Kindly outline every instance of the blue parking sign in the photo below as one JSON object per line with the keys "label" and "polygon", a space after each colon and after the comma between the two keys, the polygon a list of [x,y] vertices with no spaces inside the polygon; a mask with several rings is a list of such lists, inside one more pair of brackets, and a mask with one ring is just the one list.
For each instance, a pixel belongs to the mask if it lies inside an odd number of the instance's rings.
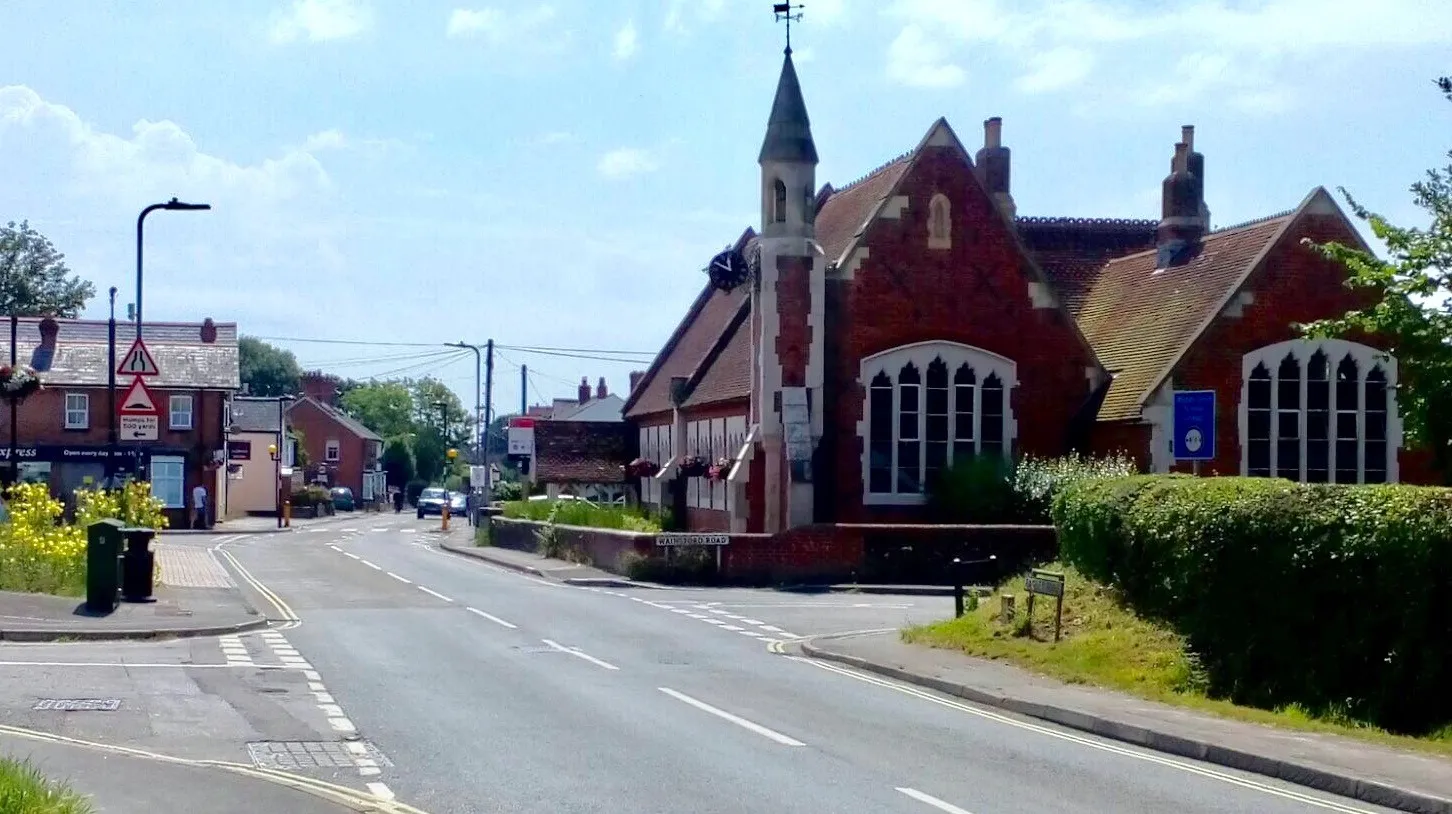
{"label": "blue parking sign", "polygon": [[1196,391],[1175,391],[1173,399],[1173,457],[1177,460],[1205,461],[1214,459],[1216,442],[1215,431],[1215,392],[1211,390]]}

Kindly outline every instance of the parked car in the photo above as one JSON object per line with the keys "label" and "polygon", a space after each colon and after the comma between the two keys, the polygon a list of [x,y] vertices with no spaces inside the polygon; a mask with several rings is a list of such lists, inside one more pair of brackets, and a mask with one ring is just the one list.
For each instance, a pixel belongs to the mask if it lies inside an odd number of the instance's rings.
{"label": "parked car", "polygon": [[422,519],[428,514],[441,515],[445,504],[449,498],[448,492],[444,488],[430,487],[422,490],[415,504],[418,519]]}
{"label": "parked car", "polygon": [[334,487],[330,491],[334,509],[338,511],[353,511],[357,508],[354,496],[350,488],[346,487]]}

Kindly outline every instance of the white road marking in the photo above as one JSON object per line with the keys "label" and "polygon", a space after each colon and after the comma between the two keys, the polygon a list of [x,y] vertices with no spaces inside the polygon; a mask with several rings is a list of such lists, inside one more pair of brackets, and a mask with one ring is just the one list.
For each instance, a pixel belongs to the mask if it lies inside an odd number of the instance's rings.
{"label": "white road marking", "polygon": [[652,607],[663,609],[667,609],[676,610],[671,608],[667,605],[659,602],[651,601],[645,601],[645,605],[646,604]]}
{"label": "white road marking", "polygon": [[330,718],[340,718],[345,717],[340,707],[335,704],[321,703],[317,706]]}
{"label": "white road marking", "polygon": [[413,533],[418,530],[411,528],[404,528],[399,530],[401,534],[402,533]]}
{"label": "white road marking", "polygon": [[781,628],[771,625],[761,624],[762,629],[767,631],[779,633],[783,632]]}
{"label": "white road marking", "polygon": [[361,560],[360,556],[354,553],[350,552],[342,552],[347,556],[355,560]]}
{"label": "white road marking", "polygon": [[1344,814],[1371,814],[1366,810],[1286,789],[1281,789],[1254,780],[1238,777],[1213,769],[1188,763],[1172,757],[1134,749],[1025,721],[1020,721],[999,713],[940,697],[920,689],[841,666],[799,656],[786,656],[791,659],[842,675],[919,698],[946,707],[1017,728],[1085,746],[1094,749],[1172,768]]}
{"label": "white road marking", "polygon": [[672,689],[660,686],[658,690],[674,698],[703,711],[712,714],[762,736],[784,745],[791,746],[804,746],[804,743],[770,729],[715,707]]}
{"label": "white road marking", "polygon": [[336,701],[330,693],[321,691],[319,692],[314,692],[315,699],[319,704],[320,706],[324,704],[336,704]]}
{"label": "white road marking", "polygon": [[741,621],[747,624],[758,626],[765,626],[767,623],[763,621],[749,618],[742,617]]}
{"label": "white road marking", "polygon": [[362,756],[367,754],[366,746],[362,743],[357,741],[350,741],[345,743],[345,749],[355,756]]}
{"label": "white road marking", "polygon": [[577,657],[597,665],[605,669],[615,671],[620,668],[602,660],[584,653],[577,648],[566,647],[550,639],[542,639],[541,641],[551,648]]}
{"label": "white road marking", "polygon": [[304,673],[305,679],[312,681],[321,681],[319,673],[312,670],[305,670]]}
{"label": "white road marking", "polygon": [[309,681],[309,690],[315,692],[321,692],[326,689],[325,685],[320,681]]}
{"label": "white road marking", "polygon": [[949,814],[972,814],[964,809],[932,796],[911,788],[897,787],[896,790],[905,795]]}
{"label": "white road marking", "polygon": [[363,564],[375,570],[383,571],[383,569],[379,566],[366,559],[360,559],[359,561]]}
{"label": "white road marking", "polygon": [[739,626],[727,624],[722,624],[724,625],[720,625],[721,629],[730,631],[739,632],[744,632],[743,628]]}
{"label": "white road marking", "polygon": [[451,598],[424,586],[416,586],[420,590],[446,602],[452,602],[455,601]]}
{"label": "white road marking", "polygon": [[411,580],[410,580],[395,573],[390,571],[388,572],[388,576],[403,583],[408,584],[412,584]]}
{"label": "white road marking", "polygon": [[343,533],[353,533],[357,531],[355,528],[345,528],[340,530]]}
{"label": "white road marking", "polygon": [[517,626],[498,617],[476,608],[467,606],[466,610],[479,616],[509,629],[517,629]]}
{"label": "white road marking", "polygon": [[338,546],[334,544],[329,544],[328,547],[335,551],[342,552],[342,549]]}
{"label": "white road marking", "polygon": [[344,732],[355,732],[356,728],[350,720],[344,717],[333,717],[328,719],[329,723],[335,731]]}
{"label": "white road marking", "polygon": [[384,783],[378,782],[369,782],[366,785],[370,793],[381,800],[390,801],[396,799],[393,793]]}
{"label": "white road marking", "polygon": [[691,615],[687,609],[681,608],[669,608],[674,613]]}
{"label": "white road marking", "polygon": [[[381,775],[382,770],[376,766],[365,766],[359,765],[358,768],[360,776],[367,777]],[[355,762],[361,764],[363,761],[357,761]]]}
{"label": "white road marking", "polygon": [[381,532],[385,532],[389,530],[387,527],[374,527],[369,530],[374,533]]}

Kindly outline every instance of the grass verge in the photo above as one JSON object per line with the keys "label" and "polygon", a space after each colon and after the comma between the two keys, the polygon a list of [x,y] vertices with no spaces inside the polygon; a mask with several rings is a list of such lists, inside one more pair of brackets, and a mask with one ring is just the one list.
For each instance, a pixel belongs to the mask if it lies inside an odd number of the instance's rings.
{"label": "grass verge", "polygon": [[[976,657],[1004,661],[1071,683],[1103,687],[1227,718],[1294,729],[1349,736],[1399,748],[1452,756],[1452,725],[1420,738],[1397,735],[1341,715],[1314,715],[1295,705],[1273,710],[1242,706],[1206,695],[1207,679],[1182,637],[1166,627],[1138,617],[1120,602],[1114,590],[1088,581],[1071,568],[1056,564],[1047,567],[1067,575],[1061,641],[1053,642],[1053,599],[1039,596],[1032,626],[1025,621],[1023,582],[1017,579],[1000,587],[961,618],[907,628],[902,633],[904,641],[960,651]],[[1015,622],[1006,626],[997,619],[1003,593],[1013,594],[1019,605]]]}
{"label": "grass verge", "polygon": [[9,814],[91,814],[94,810],[86,798],[70,789],[66,784],[47,781],[38,770],[26,762],[0,756],[0,811]]}
{"label": "grass verge", "polygon": [[562,525],[652,533],[660,531],[660,523],[635,509],[612,505],[599,505],[576,500],[546,501],[526,501],[505,502],[502,515],[507,518],[547,522],[554,511],[554,523]]}

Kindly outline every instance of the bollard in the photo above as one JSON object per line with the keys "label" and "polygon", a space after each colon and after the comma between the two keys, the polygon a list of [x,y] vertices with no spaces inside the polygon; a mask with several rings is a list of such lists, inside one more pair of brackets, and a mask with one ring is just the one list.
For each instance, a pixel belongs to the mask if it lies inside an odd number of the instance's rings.
{"label": "bollard", "polygon": [[104,519],[92,524],[87,530],[86,608],[88,612],[96,614],[108,614],[116,610],[121,584],[121,557],[123,540],[121,523],[113,519]]}
{"label": "bollard", "polygon": [[291,510],[290,500],[286,499],[282,503],[283,521],[284,528],[290,528]]}
{"label": "bollard", "polygon": [[1003,594],[1001,597],[1001,602],[1000,619],[1002,624],[1012,624],[1015,614],[1015,597],[1011,594]]}
{"label": "bollard", "polygon": [[962,561],[958,558],[954,558],[952,561],[954,576],[953,594],[954,600],[955,618],[961,618],[964,614],[964,589],[962,573]]}
{"label": "bollard", "polygon": [[442,527],[442,531],[447,532],[449,529],[450,514],[447,499],[442,506],[441,511]]}

